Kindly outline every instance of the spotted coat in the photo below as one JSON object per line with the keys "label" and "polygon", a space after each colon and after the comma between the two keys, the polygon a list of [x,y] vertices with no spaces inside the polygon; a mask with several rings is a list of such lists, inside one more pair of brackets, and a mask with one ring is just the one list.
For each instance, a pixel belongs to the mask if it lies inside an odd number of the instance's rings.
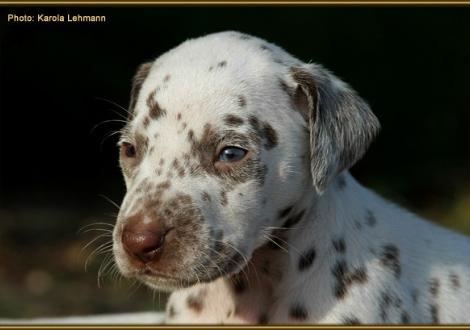
{"label": "spotted coat", "polygon": [[[137,278],[154,289],[172,291],[167,306],[167,323],[283,324],[288,323],[470,323],[470,239],[430,223],[386,201],[360,184],[347,171],[364,153],[379,129],[378,121],[365,102],[345,83],[318,64],[307,64],[293,57],[279,47],[258,38],[236,32],[222,32],[187,41],[140,68],[134,79],[129,120],[122,133],[120,161],[127,188],[114,232],[114,252],[117,265],[125,276]],[[163,247],[144,262],[131,255],[124,245],[126,229],[131,225],[167,229]],[[228,149],[243,158],[230,162],[223,158]]]}

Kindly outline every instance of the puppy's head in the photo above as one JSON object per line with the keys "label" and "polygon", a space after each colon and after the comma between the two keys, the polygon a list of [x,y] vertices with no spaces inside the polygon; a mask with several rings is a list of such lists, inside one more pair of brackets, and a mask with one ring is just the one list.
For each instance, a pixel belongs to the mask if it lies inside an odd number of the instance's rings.
{"label": "puppy's head", "polygon": [[266,243],[272,228],[294,224],[302,218],[304,212],[296,206],[313,185],[320,194],[338,173],[350,167],[364,152],[378,128],[378,122],[365,103],[347,85],[319,66],[302,63],[278,47],[257,38],[234,32],[223,32],[188,41],[138,69],[131,94],[130,117],[120,139],[120,162],[127,188],[114,232],[114,250],[116,262],[124,275],[138,278],[158,289],[172,289],[214,279],[237,272],[245,266],[255,249]]}

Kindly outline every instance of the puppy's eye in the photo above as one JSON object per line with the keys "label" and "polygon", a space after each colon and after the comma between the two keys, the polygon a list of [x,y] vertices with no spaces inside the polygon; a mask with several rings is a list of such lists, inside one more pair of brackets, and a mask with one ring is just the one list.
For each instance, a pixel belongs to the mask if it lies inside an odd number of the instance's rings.
{"label": "puppy's eye", "polygon": [[224,147],[226,148],[222,149],[218,156],[218,160],[220,161],[227,162],[234,162],[243,159],[247,153],[247,150],[237,147]]}
{"label": "puppy's eye", "polygon": [[124,155],[129,158],[134,158],[136,155],[136,151],[135,147],[131,143],[125,142],[124,141],[121,145],[121,149]]}

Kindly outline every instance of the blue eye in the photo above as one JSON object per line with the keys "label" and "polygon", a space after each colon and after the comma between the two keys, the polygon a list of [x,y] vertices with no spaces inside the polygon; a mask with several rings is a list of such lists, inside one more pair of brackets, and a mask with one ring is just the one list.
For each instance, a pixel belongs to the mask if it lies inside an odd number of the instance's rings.
{"label": "blue eye", "polygon": [[247,153],[247,150],[237,147],[224,147],[219,154],[218,159],[219,161],[230,162],[234,162],[243,159]]}

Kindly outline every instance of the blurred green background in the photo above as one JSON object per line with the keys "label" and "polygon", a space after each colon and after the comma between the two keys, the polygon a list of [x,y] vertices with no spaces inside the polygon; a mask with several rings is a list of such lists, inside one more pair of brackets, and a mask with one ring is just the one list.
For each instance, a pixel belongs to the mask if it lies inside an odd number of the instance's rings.
{"label": "blurred green background", "polygon": [[[120,204],[125,188],[117,164],[116,136],[106,137],[122,125],[118,122],[109,122],[92,129],[104,120],[119,119],[120,108],[100,99],[103,98],[127,107],[131,78],[138,64],[155,57],[186,39],[212,32],[230,29],[260,36],[278,44],[303,60],[322,63],[352,85],[371,105],[384,127],[364,159],[351,170],[359,180],[388,198],[446,227],[470,234],[470,7],[327,7],[154,7],[66,7],[29,7],[0,7],[0,317],[38,317],[157,309],[164,301],[165,297],[126,281],[119,281],[109,274],[103,277],[99,288],[97,282],[97,272],[105,257],[103,253],[89,259],[87,271],[84,266],[88,255],[109,238],[103,237],[83,249],[99,232],[78,232],[80,228],[95,222],[113,223],[116,209],[108,199]],[[58,14],[107,15],[107,23],[7,23],[6,16],[12,14]]]}

